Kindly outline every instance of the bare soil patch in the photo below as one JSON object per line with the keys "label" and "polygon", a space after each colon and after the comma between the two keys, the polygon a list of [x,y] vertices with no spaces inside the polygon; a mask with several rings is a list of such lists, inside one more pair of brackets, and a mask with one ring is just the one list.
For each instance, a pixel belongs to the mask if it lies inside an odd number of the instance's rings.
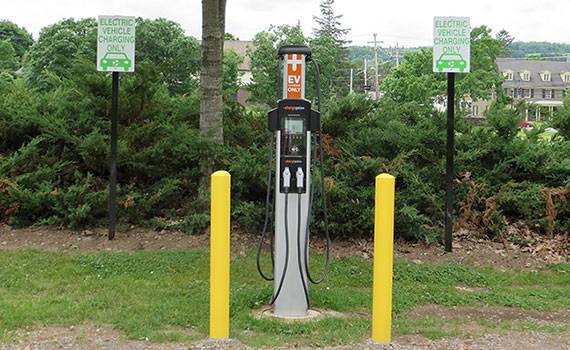
{"label": "bare soil patch", "polygon": [[[190,235],[177,231],[157,231],[149,229],[134,227],[117,232],[114,241],[107,240],[107,228],[99,228],[77,231],[44,226],[16,229],[9,226],[0,224],[0,249],[36,249],[52,251],[122,251],[145,250],[185,250],[197,248],[207,248],[209,244],[209,234]],[[455,237],[453,253],[446,253],[441,245],[436,244],[428,245],[424,243],[411,243],[399,241],[395,243],[395,258],[420,264],[464,263],[476,266],[489,266],[499,270],[521,269],[530,270],[537,269],[549,263],[568,262],[570,258],[566,250],[559,254],[553,250],[542,251],[543,241],[537,242],[535,248],[527,241],[526,246],[520,246],[510,241],[496,242],[483,239],[465,232],[458,232]],[[373,255],[373,239],[333,239],[332,256],[359,256],[370,259]],[[232,230],[232,254],[244,255],[248,250],[257,248],[258,234],[247,233],[235,226]],[[326,242],[321,238],[312,239],[311,250],[324,252]]]}
{"label": "bare soil patch", "polygon": [[412,319],[435,318],[444,320],[449,319],[476,320],[476,319],[494,321],[533,321],[563,324],[570,324],[570,310],[560,311],[547,311],[531,310],[511,307],[487,306],[470,307],[464,306],[421,305],[409,312],[407,316]]}
{"label": "bare soil patch", "polygon": [[111,350],[140,350],[144,349],[153,350],[184,350],[189,348],[186,344],[164,343],[153,343],[145,341],[140,341],[126,340],[122,334],[108,326],[99,326],[88,324],[83,325],[68,327],[47,327],[26,331],[21,331],[17,332],[16,336],[18,340],[16,343],[0,345],[0,350],[53,350],[57,349],[90,350],[98,350],[102,349]]}
{"label": "bare soil patch", "polygon": [[[175,343],[157,343],[135,340],[128,340],[119,332],[107,326],[82,325],[71,327],[48,327],[27,331],[18,332],[18,342],[0,345],[0,350],[137,350],[199,350],[209,349],[246,350],[253,349],[236,340],[222,341],[202,340],[191,344]],[[332,350],[479,350],[501,349],[506,350],[558,350],[570,348],[570,337],[566,334],[554,334],[535,332],[509,332],[504,334],[488,334],[481,336],[432,340],[416,335],[409,335],[396,337],[392,344],[383,346],[374,344],[368,340],[362,343],[322,348]],[[265,347],[261,349],[315,349],[307,347],[298,347],[285,346],[281,347]]]}

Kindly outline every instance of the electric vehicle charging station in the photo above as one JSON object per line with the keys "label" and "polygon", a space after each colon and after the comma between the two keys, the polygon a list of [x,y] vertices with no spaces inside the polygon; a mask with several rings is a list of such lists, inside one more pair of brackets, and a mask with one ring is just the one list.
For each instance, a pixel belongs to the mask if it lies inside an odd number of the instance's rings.
{"label": "electric vehicle charging station", "polygon": [[[318,63],[313,59],[311,49],[306,46],[289,45],[281,47],[278,51],[278,56],[282,65],[282,98],[278,102],[278,107],[268,112],[268,128],[272,133],[269,157],[268,184],[266,200],[266,214],[263,232],[259,244],[257,259],[258,270],[263,279],[274,282],[274,290],[271,302],[274,316],[289,318],[302,318],[308,315],[310,304],[308,289],[308,282],[319,284],[325,279],[329,269],[330,236],[328,232],[326,202],[324,195],[323,154],[322,149],[322,129],[319,111],[311,110],[311,102],[305,98],[306,72],[307,62],[312,62],[315,69],[317,105],[320,106],[320,87]],[[317,149],[319,153],[321,182],[321,196],[325,219],[325,229],[327,244],[325,269],[319,279],[314,279],[309,272],[309,233],[314,193],[314,186],[311,178],[312,172],[316,167]],[[264,274],[260,265],[260,256],[270,220],[274,225],[274,235],[271,239],[271,258],[273,270],[273,278]],[[274,191],[273,214],[270,213],[271,196]],[[273,166],[275,171],[274,190],[270,189],[273,178]],[[275,147],[275,159],[273,159],[273,147]]]}

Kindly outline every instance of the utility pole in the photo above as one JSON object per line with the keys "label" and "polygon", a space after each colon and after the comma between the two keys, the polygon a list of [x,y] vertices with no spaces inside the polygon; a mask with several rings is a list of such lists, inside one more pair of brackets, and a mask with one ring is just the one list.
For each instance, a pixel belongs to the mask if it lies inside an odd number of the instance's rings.
{"label": "utility pole", "polygon": [[396,43],[396,66],[399,66],[399,63],[400,55],[398,43]]}
{"label": "utility pole", "polygon": [[383,41],[378,41],[377,38],[377,33],[373,33],[374,40],[373,41],[369,41],[368,43],[372,43],[374,44],[375,62],[375,99],[379,99],[379,81],[378,66],[379,68],[378,61],[378,57],[377,44],[379,43],[383,43]]}
{"label": "utility pole", "polygon": [[[364,86],[367,86],[367,58],[364,58]],[[570,55],[569,58],[570,60]]]}
{"label": "utility pole", "polygon": [[352,95],[352,70],[354,69],[350,68],[350,92]]}

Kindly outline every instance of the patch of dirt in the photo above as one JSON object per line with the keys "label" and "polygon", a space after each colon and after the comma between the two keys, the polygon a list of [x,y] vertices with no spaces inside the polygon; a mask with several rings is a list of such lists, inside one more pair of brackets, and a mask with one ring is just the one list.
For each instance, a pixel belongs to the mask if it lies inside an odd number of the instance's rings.
{"label": "patch of dirt", "polygon": [[121,333],[107,326],[98,326],[87,324],[84,325],[67,327],[46,327],[28,331],[21,331],[17,332],[16,336],[18,340],[17,343],[0,345],[0,350],[53,350],[58,349],[81,350],[98,350],[102,349],[115,350],[125,349],[132,350],[185,350],[189,348],[186,344],[166,343],[153,343],[145,341],[141,341],[125,340]]}
{"label": "patch of dirt", "polygon": [[[144,341],[125,340],[121,333],[106,326],[83,325],[71,327],[47,327],[18,333],[19,339],[16,343],[0,345],[0,350],[130,350],[247,350],[253,349],[236,340],[223,341],[203,340],[192,344],[170,343],[156,343]],[[390,345],[381,345],[375,344],[368,340],[358,344],[327,347],[321,348],[331,350],[493,350],[497,349],[506,350],[555,350],[570,349],[570,338],[566,335],[560,335],[535,332],[511,332],[503,334],[489,334],[473,337],[432,340],[416,335],[397,336]],[[313,349],[308,347],[264,347],[260,349]]]}
{"label": "patch of dirt", "polygon": [[[134,227],[117,232],[114,241],[107,240],[107,228],[101,228],[76,231],[45,226],[16,229],[0,224],[0,249],[34,249],[64,251],[121,251],[144,250],[186,250],[200,247],[207,248],[209,244],[209,234],[190,235],[177,231],[160,231]],[[542,254],[538,251],[527,246],[522,247],[511,242],[500,243],[478,238],[462,231],[457,232],[452,253],[446,253],[442,246],[435,244],[429,245],[422,243],[415,244],[399,241],[395,242],[395,258],[421,264],[467,263],[476,266],[489,266],[502,271],[513,269],[536,270],[549,263],[568,262],[570,258],[569,254]],[[373,240],[369,239],[355,239],[333,240],[332,256],[359,256],[370,259],[373,255]],[[233,255],[245,255],[247,251],[257,247],[258,234],[247,233],[236,227],[232,227],[231,249]],[[324,252],[325,242],[322,238],[312,239],[311,250]],[[267,243],[265,252],[269,251]]]}
{"label": "patch of dirt", "polygon": [[[46,226],[35,226],[27,228],[15,229],[9,226],[0,224],[0,249],[35,249],[53,251],[102,251],[167,250],[187,250],[197,248],[207,248],[209,244],[209,234],[189,235],[179,231],[157,231],[149,229],[132,227],[128,229],[117,232],[113,240],[108,239],[106,228],[99,228],[77,231]],[[245,250],[255,245],[255,237],[241,233],[232,236],[231,246],[233,254],[245,254]],[[239,230],[232,229],[232,233]]]}
{"label": "patch of dirt", "polygon": [[414,319],[435,318],[444,320],[449,319],[475,320],[502,321],[533,321],[564,324],[570,324],[570,310],[562,311],[546,311],[532,310],[510,307],[488,306],[471,307],[461,306],[423,305],[417,307],[408,313],[406,317]]}
{"label": "patch of dirt", "polygon": [[504,334],[487,334],[482,336],[470,337],[464,339],[460,338],[455,338],[432,340],[419,336],[405,336],[396,338],[395,342],[387,346],[380,346],[372,344],[368,342],[356,347],[346,348],[348,347],[329,348],[336,349],[389,350],[557,350],[570,349],[570,339],[568,336],[534,332],[511,332]]}

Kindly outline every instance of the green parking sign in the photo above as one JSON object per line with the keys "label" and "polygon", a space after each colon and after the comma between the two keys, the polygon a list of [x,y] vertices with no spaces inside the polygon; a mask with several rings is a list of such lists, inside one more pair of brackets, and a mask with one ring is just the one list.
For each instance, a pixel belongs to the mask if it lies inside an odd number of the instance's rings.
{"label": "green parking sign", "polygon": [[433,72],[458,73],[466,73],[470,71],[470,19],[467,17],[434,17],[434,24],[433,59]]}
{"label": "green parking sign", "polygon": [[98,16],[97,57],[97,70],[107,72],[134,72],[135,64],[135,17],[115,16]]}

